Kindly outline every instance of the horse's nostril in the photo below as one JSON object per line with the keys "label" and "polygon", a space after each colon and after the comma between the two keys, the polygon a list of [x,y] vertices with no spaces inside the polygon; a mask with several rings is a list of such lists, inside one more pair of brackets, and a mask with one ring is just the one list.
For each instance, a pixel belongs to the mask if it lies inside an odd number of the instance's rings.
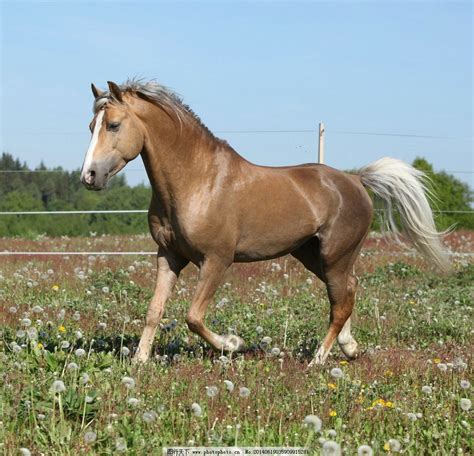
{"label": "horse's nostril", "polygon": [[95,173],[96,174],[94,170],[90,170],[89,173],[91,177],[95,177]]}

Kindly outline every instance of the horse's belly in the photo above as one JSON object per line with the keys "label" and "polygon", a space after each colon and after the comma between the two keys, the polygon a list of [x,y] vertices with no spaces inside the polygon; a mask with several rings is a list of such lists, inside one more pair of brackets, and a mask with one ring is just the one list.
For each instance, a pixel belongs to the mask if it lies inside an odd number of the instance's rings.
{"label": "horse's belly", "polygon": [[287,226],[271,227],[261,233],[255,232],[241,238],[235,251],[234,261],[239,262],[244,262],[270,259],[282,256],[295,250],[316,234],[317,228],[314,223],[309,223],[305,224],[301,224],[297,227],[291,228]]}

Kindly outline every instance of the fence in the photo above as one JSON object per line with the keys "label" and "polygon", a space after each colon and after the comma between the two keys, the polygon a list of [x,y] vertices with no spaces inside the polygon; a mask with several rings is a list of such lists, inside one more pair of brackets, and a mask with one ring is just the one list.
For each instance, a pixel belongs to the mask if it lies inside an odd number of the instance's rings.
{"label": "fence", "polygon": [[[134,255],[156,255],[156,252],[137,251],[137,252],[114,251],[110,252],[83,252],[31,251],[19,252],[1,251],[0,256],[72,256],[95,255],[104,255],[108,256],[117,255],[121,256]],[[271,133],[312,133],[317,134],[318,152],[318,163],[325,163],[325,147],[324,143],[326,130],[324,123],[319,123],[319,130],[313,129],[289,130],[218,130],[214,133],[246,133],[250,134]],[[97,214],[114,214],[147,213],[149,210],[127,210],[82,210],[60,211],[0,211],[0,216],[51,215]],[[425,139],[472,141],[473,137],[458,137],[438,136],[411,134],[377,132],[336,130],[329,130],[329,133],[349,135],[357,135],[380,136]],[[0,170],[0,173],[48,173],[65,172],[61,170]],[[435,210],[432,212],[450,214],[474,214],[474,210]],[[451,174],[474,174],[474,171],[446,171]],[[473,256],[474,253],[451,253],[451,255],[458,256]],[[132,169],[127,171],[143,171],[140,169]]]}

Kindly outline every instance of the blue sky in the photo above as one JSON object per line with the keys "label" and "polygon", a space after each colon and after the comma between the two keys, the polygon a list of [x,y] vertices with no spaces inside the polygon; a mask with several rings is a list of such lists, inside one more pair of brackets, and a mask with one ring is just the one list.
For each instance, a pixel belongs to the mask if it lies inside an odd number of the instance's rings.
{"label": "blue sky", "polygon": [[[2,6],[1,148],[35,166],[42,160],[48,165],[73,169],[81,166],[89,140],[88,126],[91,116],[91,81],[103,88],[109,79],[120,83],[130,76],[154,78],[176,90],[212,131],[247,130],[293,130],[316,129],[319,121],[326,123],[326,163],[344,169],[356,168],[387,154],[411,162],[417,156],[424,156],[438,169],[465,172],[456,176],[473,184],[473,172],[472,2],[229,2],[3,2]],[[218,133],[245,157],[260,164],[281,165],[315,161],[317,150],[316,133]],[[434,139],[344,134],[340,131],[396,133],[445,137],[456,139]],[[128,165],[127,179],[132,183],[146,180],[141,159]]]}

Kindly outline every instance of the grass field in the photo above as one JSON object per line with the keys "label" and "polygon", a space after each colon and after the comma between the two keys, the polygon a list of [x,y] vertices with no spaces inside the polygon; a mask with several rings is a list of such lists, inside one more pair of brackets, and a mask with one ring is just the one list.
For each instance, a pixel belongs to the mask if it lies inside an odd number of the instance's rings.
{"label": "grass field", "polygon": [[[446,455],[451,454],[473,454],[471,388],[473,341],[473,297],[474,267],[471,257],[454,256],[454,273],[444,278],[430,271],[421,260],[378,238],[369,239],[358,262],[359,292],[353,321],[354,333],[364,352],[356,361],[347,362],[336,345],[325,367],[307,370],[308,362],[327,328],[328,304],[323,285],[289,256],[276,261],[232,266],[207,315],[208,327],[219,333],[236,332],[254,349],[248,353],[226,358],[215,352],[189,332],[184,320],[196,281],[196,268],[188,267],[181,277],[154,343],[154,358],[143,367],[133,366],[130,361],[140,335],[156,272],[153,257],[0,257],[0,383],[0,447],[4,454],[125,454],[148,455],[161,454],[162,446],[306,446],[315,454],[338,454],[330,442],[336,442],[346,455],[370,454],[369,445],[374,454]],[[154,250],[148,237],[95,237],[79,239],[0,240],[0,250]],[[458,232],[451,235],[447,243],[453,251],[474,252],[474,233]]]}

